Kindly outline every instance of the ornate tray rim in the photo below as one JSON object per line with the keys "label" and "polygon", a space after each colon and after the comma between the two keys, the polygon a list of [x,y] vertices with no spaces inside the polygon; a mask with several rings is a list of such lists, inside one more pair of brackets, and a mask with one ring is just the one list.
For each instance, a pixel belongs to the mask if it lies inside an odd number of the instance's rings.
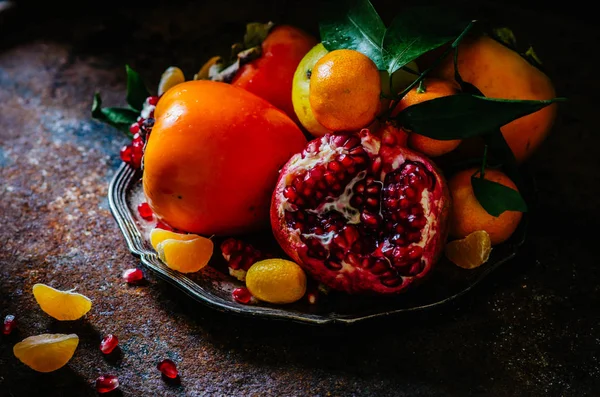
{"label": "ornate tray rim", "polygon": [[343,315],[333,312],[326,315],[306,313],[298,314],[285,309],[252,305],[243,305],[236,302],[226,300],[212,294],[184,274],[171,270],[160,259],[155,251],[147,248],[143,237],[132,215],[127,202],[127,193],[129,188],[136,180],[139,171],[123,162],[113,176],[109,184],[108,197],[110,210],[119,228],[125,239],[129,251],[135,256],[140,258],[142,264],[153,272],[160,278],[168,282],[181,290],[193,299],[222,312],[229,312],[243,316],[268,318],[276,320],[286,320],[315,325],[340,324],[349,325],[371,319],[404,313],[421,311],[441,306],[465,294],[493,271],[506,262],[516,256],[517,250],[524,242],[524,237],[514,244],[515,248],[512,252],[486,267],[474,280],[469,286],[446,298],[435,302],[418,306],[401,308],[364,315]]}

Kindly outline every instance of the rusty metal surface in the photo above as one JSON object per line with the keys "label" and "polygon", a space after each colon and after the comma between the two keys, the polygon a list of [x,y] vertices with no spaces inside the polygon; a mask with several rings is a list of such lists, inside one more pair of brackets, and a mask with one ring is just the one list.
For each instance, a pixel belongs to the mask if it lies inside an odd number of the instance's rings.
{"label": "rusty metal surface", "polygon": [[[596,67],[584,58],[600,37],[593,24],[536,12],[508,10],[495,14],[517,27],[522,37],[530,37],[561,95],[571,99],[562,106],[552,135],[529,163],[541,193],[527,242],[519,256],[468,295],[441,310],[374,321],[351,327],[322,328],[233,316],[205,307],[148,273],[146,286],[128,286],[121,280],[121,272],[140,263],[129,252],[107,207],[107,183],[119,165],[118,150],[128,140],[119,132],[89,119],[92,94],[101,90],[106,105],[123,105],[125,89],[124,63],[129,63],[152,83],[167,65],[176,64],[191,76],[211,54],[237,39],[246,21],[271,19],[292,22],[315,31],[314,14],[301,2],[262,2],[221,6],[179,2],[136,8],[114,6],[89,10],[22,8],[0,19],[0,317],[14,313],[19,327],[10,337],[0,336],[0,396],[95,396],[94,379],[105,372],[120,376],[120,394],[127,396],[413,396],[484,395],[573,396],[592,395],[600,390],[599,276],[596,232],[600,226],[598,209],[600,141],[596,119],[600,86]],[[66,367],[49,374],[34,373],[12,355],[12,345],[26,336],[48,332],[76,332],[82,340],[73,358]],[[39,281],[63,289],[75,288],[93,299],[93,308],[82,321],[56,322],[43,313],[32,298],[31,286]],[[174,359],[181,373],[181,385],[163,381],[155,365],[164,358]],[[102,335],[115,333],[121,341],[121,353],[106,359],[97,348]]]}

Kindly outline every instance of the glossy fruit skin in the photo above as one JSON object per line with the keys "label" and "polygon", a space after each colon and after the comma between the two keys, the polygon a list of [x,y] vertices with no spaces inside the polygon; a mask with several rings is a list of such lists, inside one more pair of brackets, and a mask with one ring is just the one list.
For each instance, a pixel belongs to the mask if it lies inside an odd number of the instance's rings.
{"label": "glossy fruit skin", "polygon": [[[452,238],[463,238],[476,231],[485,230],[490,236],[492,246],[504,242],[514,233],[522,218],[522,213],[517,211],[506,211],[497,217],[490,215],[479,203],[474,194],[471,182],[471,176],[477,172],[478,168],[472,168],[455,173],[449,180],[448,184],[452,198],[452,206],[450,212],[450,226],[449,233]],[[513,189],[518,190],[516,186],[502,171],[488,168],[485,172],[485,179],[502,184]]]}
{"label": "glossy fruit skin", "polygon": [[309,101],[310,89],[310,78],[314,67],[318,60],[328,53],[328,51],[321,42],[310,50],[303,58],[296,69],[293,80],[292,97],[294,109],[299,121],[313,137],[319,137],[331,132],[316,120]]}
{"label": "glossy fruit skin", "polygon": [[381,109],[381,77],[376,65],[369,57],[355,50],[341,49],[329,52],[318,60],[311,72],[309,100],[313,113],[317,122],[332,131],[339,132],[357,131],[369,125],[375,118]]}
{"label": "glossy fruit skin", "polygon": [[159,220],[179,230],[204,235],[233,235],[261,229],[268,225],[270,196],[277,180],[279,168],[295,153],[301,151],[307,140],[298,127],[286,114],[263,99],[245,90],[225,83],[202,80],[182,83],[167,91],[160,100],[155,111],[156,122],[146,148],[144,157],[143,188],[148,203]]}
{"label": "glossy fruit skin", "polygon": [[[392,113],[392,117],[408,107],[427,101],[446,96],[454,95],[460,93],[460,86],[453,80],[447,80],[435,78],[426,78],[422,81],[422,85],[418,85],[412,88],[405,96],[401,98],[398,104]],[[430,157],[437,157],[450,152],[458,147],[462,140],[438,140],[414,133],[410,132],[408,139],[408,146],[413,149]]]}
{"label": "glossy fruit skin", "polygon": [[286,113],[289,117],[298,122],[292,101],[292,82],[294,74],[298,65],[306,53],[317,44],[316,38],[304,31],[296,27],[288,25],[278,25],[271,30],[261,45],[262,55],[257,59],[241,67],[234,77],[231,84],[251,92],[263,98]]}
{"label": "glossy fruit skin", "polygon": [[[522,57],[516,52],[488,36],[481,36],[463,41],[458,48],[458,70],[463,80],[476,86],[485,96],[495,98],[534,100],[545,100],[554,98],[556,94],[553,84],[549,77]],[[501,127],[501,131],[512,150],[518,162],[523,162],[536,150],[545,139],[554,123],[556,117],[557,105],[553,104],[538,111],[515,120]],[[449,79],[454,79],[454,66],[452,57],[448,57],[431,75]],[[475,155],[481,155],[481,151],[478,146]]]}

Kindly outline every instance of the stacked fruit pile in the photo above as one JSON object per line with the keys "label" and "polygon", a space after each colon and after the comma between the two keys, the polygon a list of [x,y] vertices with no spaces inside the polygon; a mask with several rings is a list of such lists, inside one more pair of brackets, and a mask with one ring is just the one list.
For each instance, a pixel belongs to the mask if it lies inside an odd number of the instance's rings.
{"label": "stacked fruit pile", "polygon": [[213,56],[189,81],[178,67],[169,67],[162,76],[156,98],[150,95],[135,72],[128,68],[128,100],[132,109],[103,108],[97,95],[92,115],[136,135],[122,160],[141,168],[145,198],[158,224],[151,234],[152,244],[167,265],[181,272],[197,272],[207,265],[213,252],[212,238],[241,236],[269,229],[288,258],[274,258],[238,240],[226,239],[220,247],[234,277],[245,281],[251,295],[236,291],[234,298],[247,304],[251,296],[271,303],[290,303],[306,295],[306,274],[326,287],[354,294],[397,294],[425,280],[444,252],[451,261],[464,268],[474,268],[487,262],[492,246],[505,242],[514,232],[528,206],[520,193],[519,165],[539,147],[554,122],[557,99],[550,79],[531,61],[536,58],[532,50],[523,55],[516,50],[514,38],[507,29],[490,30],[454,11],[417,7],[404,10],[386,27],[369,1],[357,1],[326,14],[320,25],[320,40],[293,26],[249,23],[243,43],[234,45],[231,60]]}

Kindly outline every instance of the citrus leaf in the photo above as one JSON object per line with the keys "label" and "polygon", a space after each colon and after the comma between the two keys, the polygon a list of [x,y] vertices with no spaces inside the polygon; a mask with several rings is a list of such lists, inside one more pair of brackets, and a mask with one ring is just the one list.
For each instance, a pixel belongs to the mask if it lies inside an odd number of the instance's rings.
{"label": "citrus leaf", "polygon": [[126,64],[127,80],[127,89],[126,100],[130,107],[140,112],[147,97],[151,95],[145,85],[141,78],[141,76],[127,65]]}
{"label": "citrus leaf", "polygon": [[107,124],[124,132],[131,137],[132,135],[129,130],[129,127],[136,121],[140,113],[128,108],[120,108],[116,107],[102,108],[102,102],[99,92],[94,95],[91,112],[93,118]]}
{"label": "citrus leaf", "polygon": [[383,56],[387,71],[391,74],[422,55],[457,38],[469,23],[470,19],[450,8],[430,6],[415,6],[404,11],[396,17],[386,31],[383,40]]}
{"label": "citrus leaf", "polygon": [[338,49],[350,49],[358,51],[369,57],[377,66],[381,70],[386,70],[382,52],[382,45],[386,27],[372,4],[367,0],[352,0],[341,4],[334,2],[323,7],[319,25],[321,40],[326,49],[330,51]]}
{"label": "citrus leaf", "polygon": [[462,139],[487,134],[514,120],[543,108],[555,102],[565,101],[564,97],[545,100],[514,100],[491,98],[470,94],[458,94],[433,99],[407,107],[397,115],[396,120],[406,128],[421,135],[440,140]]}
{"label": "citrus leaf", "polygon": [[475,196],[484,209],[492,216],[497,217],[506,211],[516,211],[527,212],[527,205],[518,191],[493,181],[488,180],[475,175],[471,177],[471,182]]}

